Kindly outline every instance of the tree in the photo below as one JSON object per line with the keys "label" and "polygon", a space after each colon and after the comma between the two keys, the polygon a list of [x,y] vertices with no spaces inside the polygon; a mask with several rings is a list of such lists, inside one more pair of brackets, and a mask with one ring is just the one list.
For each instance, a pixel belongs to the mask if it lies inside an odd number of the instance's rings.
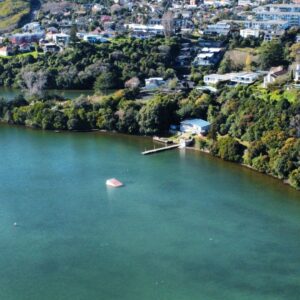
{"label": "tree", "polygon": [[296,189],[300,190],[300,167],[298,167],[298,168],[292,171],[289,176],[289,181],[292,187],[296,188]]}
{"label": "tree", "polygon": [[41,70],[36,72],[27,68],[26,68],[21,71],[21,78],[22,80],[20,84],[21,88],[25,90],[27,93],[29,97],[37,96],[41,96],[46,84],[47,80],[47,78],[46,73]]}
{"label": "tree", "polygon": [[70,31],[70,42],[72,43],[76,43],[78,41],[77,34],[78,31],[77,26],[76,24],[72,24]]}
{"label": "tree", "polygon": [[100,92],[98,91],[105,92],[106,94],[107,90],[113,89],[117,87],[115,74],[109,71],[108,71],[100,74],[97,78],[94,84],[94,88],[96,92]]}
{"label": "tree", "polygon": [[227,137],[222,137],[217,140],[217,155],[221,158],[225,160],[237,162],[240,162],[244,153],[245,147],[233,138],[229,136],[225,136]]}
{"label": "tree", "polygon": [[138,77],[134,77],[125,82],[125,87],[131,89],[137,89],[140,85],[140,81]]}
{"label": "tree", "polygon": [[260,64],[262,68],[263,69],[267,69],[273,66],[277,66],[285,63],[284,58],[284,49],[281,43],[277,41],[274,40],[269,42],[264,42],[259,49],[260,57]]}

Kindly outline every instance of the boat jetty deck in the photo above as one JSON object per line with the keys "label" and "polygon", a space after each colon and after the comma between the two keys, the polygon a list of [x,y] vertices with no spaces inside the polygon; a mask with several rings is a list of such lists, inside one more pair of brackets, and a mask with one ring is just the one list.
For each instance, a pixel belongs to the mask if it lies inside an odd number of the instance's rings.
{"label": "boat jetty deck", "polygon": [[144,155],[148,155],[153,154],[164,151],[179,148],[180,144],[173,144],[171,145],[159,148],[154,148],[156,149],[148,150],[141,153]]}

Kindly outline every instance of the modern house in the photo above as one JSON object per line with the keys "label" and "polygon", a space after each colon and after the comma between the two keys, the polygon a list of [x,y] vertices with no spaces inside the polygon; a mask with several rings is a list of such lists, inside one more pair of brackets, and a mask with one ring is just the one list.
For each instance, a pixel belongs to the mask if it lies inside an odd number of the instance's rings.
{"label": "modern house", "polygon": [[219,83],[220,82],[231,82],[235,84],[251,84],[255,82],[261,75],[259,73],[245,72],[240,72],[236,73],[218,74],[212,74],[206,75],[204,76],[204,80],[205,84],[210,85],[214,85]]}
{"label": "modern house", "polygon": [[59,34],[54,34],[53,36],[53,40],[57,45],[64,46],[64,47],[68,45],[70,41],[70,35],[63,33],[57,33]]}
{"label": "modern house", "polygon": [[254,37],[258,38],[260,33],[259,29],[253,29],[247,28],[245,29],[241,29],[240,32],[240,36],[244,37],[242,38]]}
{"label": "modern house", "polygon": [[219,83],[222,82],[230,81],[238,75],[238,73],[229,73],[225,74],[213,74],[205,75],[203,79],[205,84],[210,85],[214,85]]}
{"label": "modern house", "polygon": [[161,35],[164,33],[164,29],[163,25],[148,25],[136,24],[130,23],[132,24],[125,24],[124,27],[133,32],[146,32],[151,33],[157,35]]}
{"label": "modern house", "polygon": [[260,6],[258,7],[253,10],[255,12],[257,20],[262,20],[266,21],[271,20],[282,20],[287,21],[290,26],[299,26],[300,24],[300,4],[266,4],[268,5]]}
{"label": "modern house", "polygon": [[237,73],[235,77],[231,79],[231,82],[238,84],[241,84],[246,85],[254,83],[261,75],[259,73],[249,72],[240,72],[242,73]]}
{"label": "modern house", "polygon": [[207,121],[200,119],[188,119],[190,120],[185,120],[180,123],[180,131],[185,133],[198,134],[205,134],[209,131],[211,124]]}
{"label": "modern house", "polygon": [[222,21],[215,24],[209,25],[208,25],[206,29],[204,30],[204,34],[209,35],[220,35],[220,36],[224,35],[228,35],[231,29],[231,25],[226,22]]}
{"label": "modern house", "polygon": [[221,59],[223,55],[224,51],[224,49],[222,48],[212,48],[204,47],[198,54],[194,60],[193,64],[196,66],[203,66],[214,65],[218,63]]}
{"label": "modern house", "polygon": [[105,38],[101,35],[91,34],[87,34],[83,35],[83,40],[90,43],[108,43],[109,41],[109,40]]}
{"label": "modern house", "polygon": [[233,3],[229,0],[204,0],[203,3],[206,6],[211,6],[218,7],[229,6]]}
{"label": "modern house", "polygon": [[167,82],[161,77],[154,77],[146,79],[145,80],[145,89],[151,90],[156,89],[165,84]]}
{"label": "modern house", "polygon": [[268,41],[277,40],[284,35],[285,31],[283,30],[271,30],[267,31],[264,31],[264,41]]}
{"label": "modern house", "polygon": [[60,47],[58,46],[54,43],[48,43],[43,45],[43,49],[44,53],[56,53],[60,51]]}

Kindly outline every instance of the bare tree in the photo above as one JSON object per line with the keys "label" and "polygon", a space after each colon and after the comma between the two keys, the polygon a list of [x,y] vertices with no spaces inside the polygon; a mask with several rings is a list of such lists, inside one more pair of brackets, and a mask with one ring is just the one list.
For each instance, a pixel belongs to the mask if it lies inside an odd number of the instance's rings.
{"label": "bare tree", "polygon": [[164,30],[165,37],[171,37],[173,35],[174,29],[174,16],[172,12],[171,11],[167,11],[163,16],[162,19],[162,23]]}
{"label": "bare tree", "polygon": [[24,89],[25,90],[29,97],[36,96],[40,96],[42,93],[47,81],[47,78],[46,73],[40,70],[40,71],[35,72],[31,70],[23,69],[21,72],[21,77],[22,81],[20,85],[22,89]]}
{"label": "bare tree", "polygon": [[132,78],[125,82],[125,86],[126,88],[135,89],[139,87],[140,86],[140,82],[139,78],[135,77]]}

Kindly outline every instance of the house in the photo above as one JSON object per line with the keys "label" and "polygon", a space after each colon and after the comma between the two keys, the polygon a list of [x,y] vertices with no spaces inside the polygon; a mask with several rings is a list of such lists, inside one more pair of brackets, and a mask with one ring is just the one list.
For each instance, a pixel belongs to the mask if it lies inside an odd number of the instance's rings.
{"label": "house", "polygon": [[232,82],[236,84],[241,84],[246,85],[254,83],[260,76],[260,74],[259,73],[249,72],[239,72],[241,73],[237,73],[235,77],[231,79],[231,83]]}
{"label": "house", "polygon": [[53,35],[53,41],[54,41],[56,45],[65,46],[67,46],[69,44],[70,40],[70,35],[63,33],[58,33]]}
{"label": "house", "polygon": [[90,43],[108,43],[109,41],[109,40],[105,38],[101,35],[91,34],[86,34],[83,36],[83,40]]}
{"label": "house", "polygon": [[245,28],[247,29],[241,29],[240,32],[240,36],[244,37],[242,38],[254,37],[258,38],[260,33],[261,32],[257,29],[249,29]]}
{"label": "house", "polygon": [[222,21],[215,24],[209,25],[208,25],[206,29],[204,30],[204,34],[209,35],[220,35],[220,36],[224,35],[228,35],[231,29],[231,25],[226,22]]}
{"label": "house", "polygon": [[46,53],[56,53],[60,51],[60,47],[53,43],[47,43],[49,44],[45,44],[43,47],[43,51]]}
{"label": "house", "polygon": [[203,79],[205,84],[210,85],[214,85],[219,83],[222,82],[230,81],[238,75],[238,73],[229,73],[225,74],[213,74],[205,75]]}
{"label": "house", "polygon": [[0,50],[0,56],[5,56],[5,57],[9,56],[13,54],[13,49],[11,47],[7,46],[8,47],[1,47]]}
{"label": "house", "polygon": [[276,30],[270,31],[271,30],[267,31],[264,31],[264,41],[268,41],[277,40],[284,35],[285,31],[283,30]]}
{"label": "house", "polygon": [[266,21],[260,20],[256,20],[250,19],[252,20],[241,21],[245,28],[249,29],[268,30],[284,30],[288,28],[289,27],[289,23],[287,21],[283,20],[264,20]]}
{"label": "house", "polygon": [[156,89],[165,84],[166,84],[166,82],[163,78],[159,77],[153,77],[151,78],[145,79],[145,89]]}
{"label": "house", "polygon": [[255,12],[257,20],[282,20],[287,21],[290,26],[299,26],[300,24],[300,5],[298,4],[268,4],[266,5],[257,7],[257,8],[253,10]]}
{"label": "house", "polygon": [[218,63],[221,59],[223,55],[224,51],[224,49],[222,48],[212,48],[204,47],[196,57],[193,63],[193,65],[198,66],[203,66],[214,65]]}
{"label": "house", "polygon": [[264,78],[263,87],[265,88],[270,84],[274,83],[279,77],[286,74],[287,72],[287,70],[282,67],[284,66],[278,66],[280,67],[275,67],[271,68],[267,75]]}
{"label": "house", "polygon": [[250,0],[238,0],[238,6],[256,6],[258,5],[256,1]]}
{"label": "house", "polygon": [[203,3],[206,6],[210,6],[219,7],[228,6],[232,4],[233,3],[229,0],[204,0]]}
{"label": "house", "polygon": [[205,134],[209,131],[211,124],[207,121],[200,119],[188,119],[190,120],[185,120],[180,123],[180,131],[185,133],[198,134]]}
{"label": "house", "polygon": [[164,33],[164,29],[163,25],[146,25],[136,24],[130,23],[132,24],[125,24],[124,26],[125,28],[134,32],[148,32],[152,33],[156,35],[161,35]]}

